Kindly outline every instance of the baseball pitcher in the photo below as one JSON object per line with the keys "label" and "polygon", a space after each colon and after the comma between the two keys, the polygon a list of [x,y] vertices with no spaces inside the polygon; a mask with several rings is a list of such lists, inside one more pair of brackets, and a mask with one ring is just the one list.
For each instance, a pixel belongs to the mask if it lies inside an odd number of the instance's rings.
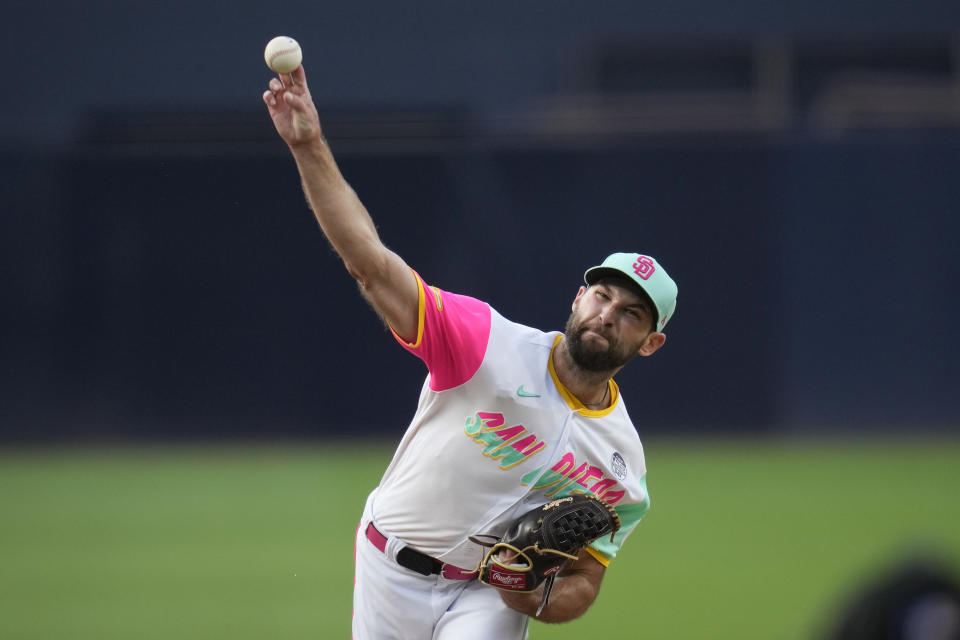
{"label": "baseball pitcher", "polygon": [[531,616],[546,622],[566,622],[583,614],[596,598],[604,572],[650,506],[643,449],[613,376],[634,356],[649,357],[665,344],[664,329],[676,307],[677,287],[659,262],[636,251],[615,253],[585,272],[584,283],[574,295],[564,332],[545,332],[509,321],[486,302],[438,288],[382,243],[369,214],[341,174],[325,138],[302,66],[272,79],[262,97],[277,130],[295,159],[309,204],[322,230],[367,299],[388,326],[399,345],[424,362],[428,371],[413,418],[377,488],[368,497],[357,532],[353,627],[354,640],[385,639],[499,640],[525,638]]}

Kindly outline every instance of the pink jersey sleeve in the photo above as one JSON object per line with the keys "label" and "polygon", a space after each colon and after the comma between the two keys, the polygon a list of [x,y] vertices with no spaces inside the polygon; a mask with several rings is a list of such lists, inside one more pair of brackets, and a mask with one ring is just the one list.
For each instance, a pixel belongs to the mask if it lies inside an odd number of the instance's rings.
{"label": "pink jersey sleeve", "polygon": [[415,272],[419,289],[418,311],[419,315],[417,336],[413,343],[407,342],[394,332],[394,336],[403,347],[424,361],[430,373],[430,388],[437,391],[453,388],[469,380],[479,368],[485,356],[491,325],[491,308],[485,303],[470,297],[451,293],[426,285]]}

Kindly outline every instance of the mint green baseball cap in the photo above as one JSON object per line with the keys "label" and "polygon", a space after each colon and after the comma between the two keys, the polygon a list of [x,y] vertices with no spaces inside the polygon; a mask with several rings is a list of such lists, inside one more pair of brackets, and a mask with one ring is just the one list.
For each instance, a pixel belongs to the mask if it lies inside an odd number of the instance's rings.
{"label": "mint green baseball cap", "polygon": [[674,313],[676,306],[678,287],[666,271],[654,258],[642,254],[621,252],[609,255],[600,265],[588,269],[584,275],[584,280],[587,285],[592,285],[605,276],[612,275],[624,276],[635,283],[649,296],[656,308],[657,316],[655,320],[656,330],[661,332]]}

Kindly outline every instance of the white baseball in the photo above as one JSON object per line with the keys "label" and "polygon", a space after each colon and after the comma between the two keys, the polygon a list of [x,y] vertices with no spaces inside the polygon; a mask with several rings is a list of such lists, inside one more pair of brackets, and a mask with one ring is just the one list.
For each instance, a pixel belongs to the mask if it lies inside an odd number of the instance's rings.
{"label": "white baseball", "polygon": [[269,68],[278,73],[290,73],[296,69],[302,63],[302,52],[299,44],[292,38],[285,36],[277,36],[269,41],[265,47],[264,58],[266,63]]}

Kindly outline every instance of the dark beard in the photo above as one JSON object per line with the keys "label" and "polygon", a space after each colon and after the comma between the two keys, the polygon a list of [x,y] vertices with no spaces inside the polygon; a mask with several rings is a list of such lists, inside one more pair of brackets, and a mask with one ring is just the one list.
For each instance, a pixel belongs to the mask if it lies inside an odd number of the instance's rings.
{"label": "dark beard", "polygon": [[608,338],[608,348],[604,350],[586,345],[581,337],[588,330],[588,326],[577,326],[571,314],[565,329],[565,339],[568,352],[576,365],[583,370],[591,372],[608,372],[618,369],[627,363],[635,355],[636,350],[629,350],[622,352],[618,349],[619,342]]}

